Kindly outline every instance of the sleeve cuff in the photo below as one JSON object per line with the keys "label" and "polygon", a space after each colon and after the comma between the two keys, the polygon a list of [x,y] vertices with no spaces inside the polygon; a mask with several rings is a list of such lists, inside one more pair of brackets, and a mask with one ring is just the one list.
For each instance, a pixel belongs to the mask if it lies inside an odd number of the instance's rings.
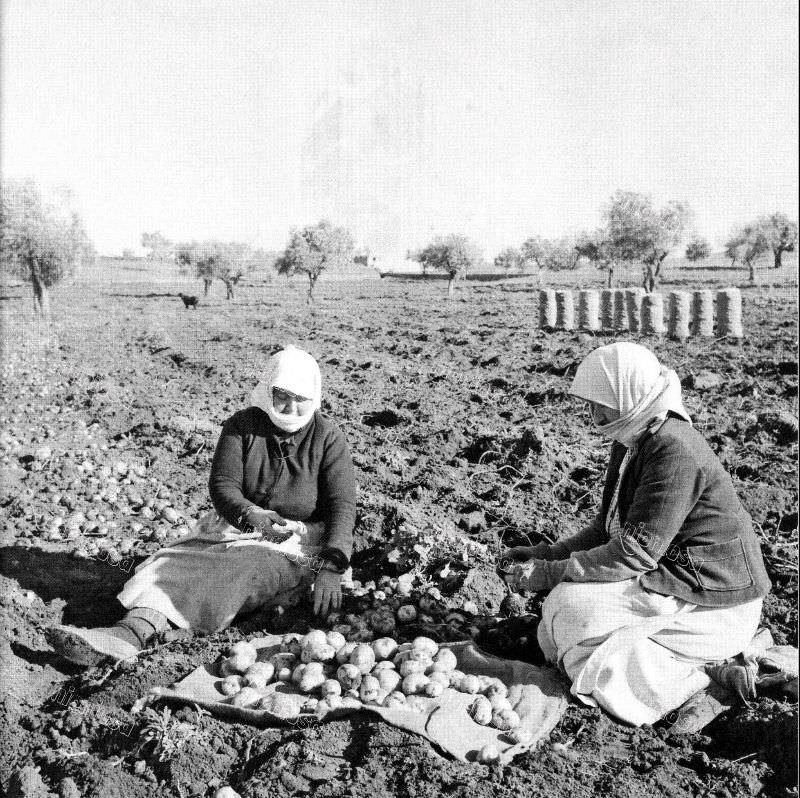
{"label": "sleeve cuff", "polygon": [[329,547],[321,550],[318,555],[320,559],[326,560],[333,564],[342,573],[349,567],[349,560],[347,557],[341,550],[334,547]]}

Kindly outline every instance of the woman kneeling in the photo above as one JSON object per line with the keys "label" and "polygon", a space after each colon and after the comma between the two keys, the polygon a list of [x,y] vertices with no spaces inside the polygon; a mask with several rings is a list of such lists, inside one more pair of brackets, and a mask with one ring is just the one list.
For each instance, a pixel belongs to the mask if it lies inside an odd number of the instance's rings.
{"label": "woman kneeling", "polygon": [[727,472],[692,423],[682,403],[680,383],[675,372],[662,367],[652,352],[637,344],[619,343],[601,347],[588,355],[578,368],[569,393],[589,402],[596,427],[613,440],[600,513],[585,531],[557,543],[511,549],[512,558],[525,561],[515,567],[509,582],[514,588],[535,591],[552,589],[544,603],[538,637],[544,655],[570,677],[574,696],[634,725],[651,724],[671,713],[674,731],[695,732],[723,708],[723,694],[708,675],[721,676],[712,666],[745,650],[753,638],[770,584],[750,517],[740,503]]}

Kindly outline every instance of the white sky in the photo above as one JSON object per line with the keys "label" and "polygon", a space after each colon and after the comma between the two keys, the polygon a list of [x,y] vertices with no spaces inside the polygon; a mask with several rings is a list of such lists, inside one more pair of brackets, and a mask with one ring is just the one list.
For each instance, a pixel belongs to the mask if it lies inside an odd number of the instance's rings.
{"label": "white sky", "polygon": [[159,229],[170,238],[236,238],[275,249],[284,246],[290,226],[314,222],[324,215],[351,228],[361,243],[403,249],[423,244],[434,233],[465,232],[482,244],[488,256],[533,234],[556,235],[597,224],[599,207],[616,188],[645,191],[660,201],[683,198],[696,209],[698,230],[716,241],[737,222],[778,208],[797,218],[798,70],[797,3],[774,0],[507,0],[498,1],[362,0],[260,0],[256,2],[175,0],[6,0],[3,19],[2,156],[5,175],[34,177],[44,185],[71,185],[100,252],[138,247],[141,231]]}

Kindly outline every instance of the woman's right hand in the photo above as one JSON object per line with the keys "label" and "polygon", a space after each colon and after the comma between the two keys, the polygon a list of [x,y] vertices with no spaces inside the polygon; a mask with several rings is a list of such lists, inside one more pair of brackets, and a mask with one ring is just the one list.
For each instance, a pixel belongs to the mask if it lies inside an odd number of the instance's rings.
{"label": "woman's right hand", "polygon": [[295,533],[294,522],[289,522],[274,511],[261,508],[257,508],[248,512],[243,531],[254,532],[259,534],[265,539],[271,542],[280,543],[291,537]]}

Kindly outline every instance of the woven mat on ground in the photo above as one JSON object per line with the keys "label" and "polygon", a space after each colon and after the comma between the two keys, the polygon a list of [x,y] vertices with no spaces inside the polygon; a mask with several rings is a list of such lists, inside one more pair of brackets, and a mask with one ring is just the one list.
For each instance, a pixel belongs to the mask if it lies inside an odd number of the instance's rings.
{"label": "woven mat on ground", "polygon": [[[563,680],[554,669],[538,667],[519,661],[507,660],[485,653],[470,642],[442,644],[452,649],[458,660],[458,668],[466,673],[489,675],[501,679],[508,688],[510,701],[521,720],[521,726],[531,733],[530,743],[511,745],[503,732],[476,724],[466,711],[475,697],[448,688],[440,698],[422,698],[428,708],[426,712],[391,709],[363,704],[353,699],[347,699],[344,706],[327,714],[326,719],[342,717],[357,711],[369,711],[398,727],[425,737],[443,751],[462,761],[472,761],[483,746],[490,743],[497,745],[502,763],[533,747],[556,726],[568,704],[568,693]],[[155,688],[150,692],[154,697],[173,702],[198,705],[218,717],[261,727],[272,726],[303,725],[303,717],[291,721],[264,710],[235,707],[229,704],[218,688],[221,680],[216,671],[216,665],[200,666],[185,678],[168,688]],[[259,651],[259,660],[265,660],[280,650],[280,636],[271,635],[251,641]],[[268,686],[267,692],[278,690],[295,697],[299,707],[309,698],[282,683]],[[314,722],[315,715],[305,715],[305,722]]]}

